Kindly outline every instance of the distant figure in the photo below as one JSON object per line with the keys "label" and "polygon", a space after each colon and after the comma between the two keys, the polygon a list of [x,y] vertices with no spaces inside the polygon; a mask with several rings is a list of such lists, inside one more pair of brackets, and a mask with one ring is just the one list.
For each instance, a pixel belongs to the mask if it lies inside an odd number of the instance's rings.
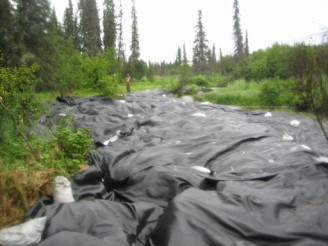
{"label": "distant figure", "polygon": [[130,86],[131,82],[132,78],[131,80],[131,76],[128,72],[125,77],[125,78],[126,85],[127,93],[130,93]]}

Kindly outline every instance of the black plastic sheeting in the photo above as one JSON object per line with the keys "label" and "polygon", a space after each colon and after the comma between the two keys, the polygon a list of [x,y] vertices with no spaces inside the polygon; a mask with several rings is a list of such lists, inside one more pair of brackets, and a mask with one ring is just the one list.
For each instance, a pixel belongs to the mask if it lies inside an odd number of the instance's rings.
{"label": "black plastic sheeting", "polygon": [[[102,96],[83,98],[59,98],[52,106],[52,121],[58,120],[63,113],[76,119],[75,127],[92,127],[96,150],[91,156],[91,167],[72,178],[73,194],[76,202],[64,204],[53,204],[52,196],[44,197],[28,211],[27,217],[48,217],[40,246],[75,245],[122,245],[175,246],[189,245],[328,245],[328,165],[323,157],[321,161],[317,158],[327,156],[327,144],[316,122],[299,116],[283,113],[273,112],[271,117],[265,117],[265,112],[236,110],[222,106],[197,102],[187,103],[160,90],[131,93],[122,100],[114,101]],[[119,129],[120,133],[117,140],[106,145],[102,144],[115,135]],[[204,166],[213,172],[207,173],[196,170],[192,166]],[[291,120],[297,120],[301,123],[297,128],[290,125]],[[285,133],[293,137],[293,141],[282,139]]]}

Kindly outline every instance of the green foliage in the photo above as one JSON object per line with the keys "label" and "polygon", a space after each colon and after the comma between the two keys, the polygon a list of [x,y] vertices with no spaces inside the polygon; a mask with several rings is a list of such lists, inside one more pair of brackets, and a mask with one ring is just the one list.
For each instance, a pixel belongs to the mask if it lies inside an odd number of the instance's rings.
{"label": "green foliage", "polygon": [[114,75],[108,75],[103,77],[99,80],[97,89],[102,93],[100,94],[106,95],[112,98],[117,98],[118,91],[118,84],[119,78],[117,74],[112,74]]}
{"label": "green foliage", "polygon": [[178,83],[172,83],[169,89],[170,91],[174,93],[178,93],[180,90],[186,86],[191,83],[191,68],[188,64],[184,63],[178,67],[179,81]]}
{"label": "green foliage", "polygon": [[82,57],[76,49],[74,49],[72,39],[65,39],[58,37],[56,49],[57,49],[56,56],[56,65],[55,82],[54,89],[59,92],[61,96],[65,96],[70,95],[73,91],[82,87],[82,83],[85,77],[82,70]]}
{"label": "green foliage", "polygon": [[198,75],[196,76],[195,76],[191,78],[191,82],[197,85],[198,86],[204,87],[208,86],[208,80],[206,76],[204,75]]}
{"label": "green foliage", "polygon": [[272,79],[268,79],[262,82],[261,85],[261,92],[259,96],[260,98],[261,104],[267,106],[273,106],[292,105],[296,102],[297,98],[293,91],[295,86],[295,81],[292,79],[287,80],[283,80],[276,78]]}
{"label": "green foliage", "polygon": [[326,106],[328,103],[328,96],[326,82],[327,84],[327,73],[328,63],[326,58],[328,54],[328,45],[315,47],[309,46],[302,44],[298,44],[300,45],[295,46],[291,53],[291,65],[293,74],[296,79],[295,93],[297,94],[298,98],[297,106],[302,109],[310,109],[314,113],[326,112]]}
{"label": "green foliage", "polygon": [[[37,66],[31,66],[29,67],[23,66],[19,67],[0,67],[0,96],[2,97],[5,104],[14,114],[16,123],[21,124],[29,125],[34,118],[31,116],[36,116],[36,112],[40,109],[40,105],[34,100],[33,91],[34,87],[38,81],[35,75],[38,68]],[[1,117],[0,120],[2,126],[4,127],[1,121],[8,117],[4,116],[7,114],[2,107],[0,110]]]}
{"label": "green foliage", "polygon": [[80,160],[85,160],[88,149],[91,144],[91,132],[89,129],[85,129],[77,128],[76,131],[73,131],[67,127],[62,127],[57,130],[56,134],[58,143],[59,143],[60,148],[64,153],[67,158],[77,159]]}
{"label": "green foliage", "polygon": [[222,75],[214,74],[210,76],[208,76],[209,86],[214,87],[225,87],[233,80],[230,77]]}
{"label": "green foliage", "polygon": [[115,58],[115,53],[113,49],[107,49],[105,53],[98,54],[94,57],[91,57],[85,54],[82,55],[82,65],[83,81],[82,86],[94,89],[103,94],[109,95],[114,97],[116,95],[118,82],[121,78],[119,76],[117,72],[117,62]]}
{"label": "green foliage", "polygon": [[264,79],[268,77],[268,72],[267,59],[266,52],[262,50],[260,50],[247,57],[246,61],[247,65],[247,68],[246,79],[259,81]]}
{"label": "green foliage", "polygon": [[247,82],[243,80],[240,80],[233,83],[228,84],[227,88],[222,88],[210,93],[205,94],[204,99],[211,102],[219,104],[238,105],[260,105],[259,97],[260,91],[260,84],[253,82]]}

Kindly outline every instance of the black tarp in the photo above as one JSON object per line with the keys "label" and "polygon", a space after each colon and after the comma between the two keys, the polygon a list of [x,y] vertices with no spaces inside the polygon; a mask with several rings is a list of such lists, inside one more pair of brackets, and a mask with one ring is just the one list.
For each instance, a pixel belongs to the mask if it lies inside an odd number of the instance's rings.
{"label": "black tarp", "polygon": [[[91,153],[90,168],[74,176],[72,180],[73,194],[77,202],[64,204],[53,204],[52,196],[44,197],[28,211],[27,217],[47,216],[47,223],[39,246],[76,245],[144,245],[153,246],[180,245],[328,245],[328,183],[327,144],[316,122],[296,115],[274,112],[271,117],[265,117],[265,111],[250,111],[236,110],[223,106],[198,102],[187,103],[160,90],[131,93],[123,99],[114,101],[102,96],[83,98],[60,98],[53,103],[51,120],[56,123],[63,113],[76,119],[75,127],[92,127],[96,151]],[[196,166],[207,167],[212,173],[207,173],[192,169]],[[102,144],[117,134],[119,130],[118,139],[106,145]],[[289,123],[297,119],[301,124],[295,128]],[[282,139],[284,134],[291,136],[293,140]]]}

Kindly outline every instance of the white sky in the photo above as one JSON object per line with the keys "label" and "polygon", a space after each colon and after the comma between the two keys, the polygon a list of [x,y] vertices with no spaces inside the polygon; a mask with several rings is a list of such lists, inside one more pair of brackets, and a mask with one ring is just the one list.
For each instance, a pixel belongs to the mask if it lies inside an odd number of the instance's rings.
{"label": "white sky", "polygon": [[[233,24],[232,20],[233,12],[233,0],[135,0],[137,14],[141,59],[148,61],[159,62],[164,60],[168,62],[174,61],[179,46],[186,45],[187,56],[188,60],[192,60],[192,50],[195,37],[195,28],[198,17],[198,10],[202,10],[203,22],[210,48],[215,44],[218,58],[220,48],[223,55],[232,54],[234,49],[233,36]],[[327,12],[328,8],[328,0],[239,0],[241,25],[243,32],[248,32],[249,46],[251,52],[269,47],[275,42],[292,44],[302,41],[309,43],[316,43],[320,41],[324,26],[328,28]],[[122,0],[124,22],[123,26],[126,54],[129,55],[131,28],[131,10],[132,0]],[[68,5],[68,0],[51,0],[52,4],[56,10],[59,22],[62,22],[63,11]],[[102,6],[103,0],[97,0],[100,18],[102,15]],[[119,0],[114,0],[118,15]],[[78,0],[71,0],[76,7]]]}

